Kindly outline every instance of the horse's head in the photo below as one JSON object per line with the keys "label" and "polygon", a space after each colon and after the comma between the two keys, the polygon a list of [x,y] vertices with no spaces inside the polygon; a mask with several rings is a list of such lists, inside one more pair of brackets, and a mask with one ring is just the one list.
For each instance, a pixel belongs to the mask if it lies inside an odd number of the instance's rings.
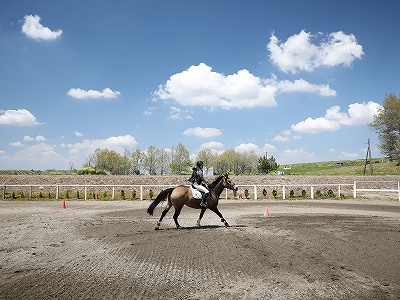
{"label": "horse's head", "polygon": [[238,189],[228,176],[228,174],[225,174],[223,178],[224,187],[230,189],[234,191],[237,191]]}

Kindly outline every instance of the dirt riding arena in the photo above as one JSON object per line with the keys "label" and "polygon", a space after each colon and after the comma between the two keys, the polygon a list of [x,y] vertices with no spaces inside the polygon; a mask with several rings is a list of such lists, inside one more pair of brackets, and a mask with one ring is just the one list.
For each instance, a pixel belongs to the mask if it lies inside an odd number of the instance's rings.
{"label": "dirt riding arena", "polygon": [[153,228],[161,212],[163,203],[157,208],[152,218],[145,213],[150,201],[140,201],[67,201],[65,210],[61,201],[0,201],[0,299],[400,299],[400,202],[378,200],[315,200],[287,201],[222,200],[218,207],[232,227],[225,228],[214,213],[207,211],[203,219],[201,228],[195,228],[199,210],[184,208],[180,216],[180,223],[186,228],[178,230],[173,223],[171,210],[157,232]]}

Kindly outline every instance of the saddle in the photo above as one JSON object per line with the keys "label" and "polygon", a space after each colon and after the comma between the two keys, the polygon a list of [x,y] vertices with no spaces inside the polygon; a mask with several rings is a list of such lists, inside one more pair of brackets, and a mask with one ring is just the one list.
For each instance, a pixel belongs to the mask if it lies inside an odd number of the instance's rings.
{"label": "saddle", "polygon": [[201,192],[195,188],[194,189],[193,185],[190,186],[193,196],[193,198],[198,199],[200,199],[201,201],[202,197],[202,192]]}

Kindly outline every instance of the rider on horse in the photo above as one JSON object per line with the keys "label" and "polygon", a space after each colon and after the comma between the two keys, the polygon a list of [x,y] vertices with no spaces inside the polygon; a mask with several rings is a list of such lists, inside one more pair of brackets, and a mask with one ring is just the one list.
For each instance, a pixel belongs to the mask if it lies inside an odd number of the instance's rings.
{"label": "rider on horse", "polygon": [[204,186],[209,183],[204,179],[203,172],[204,163],[202,161],[198,161],[196,164],[197,168],[193,168],[193,172],[191,178],[188,180],[192,183],[193,187],[203,193],[202,196],[202,200],[200,204],[200,206],[205,207],[207,207],[205,201],[209,194],[209,190]]}

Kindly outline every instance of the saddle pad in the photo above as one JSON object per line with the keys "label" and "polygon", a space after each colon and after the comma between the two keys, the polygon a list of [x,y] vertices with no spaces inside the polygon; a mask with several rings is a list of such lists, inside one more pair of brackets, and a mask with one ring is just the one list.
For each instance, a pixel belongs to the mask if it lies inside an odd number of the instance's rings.
{"label": "saddle pad", "polygon": [[201,192],[194,188],[192,187],[194,186],[190,186],[193,196],[195,199],[202,199],[202,195]]}

